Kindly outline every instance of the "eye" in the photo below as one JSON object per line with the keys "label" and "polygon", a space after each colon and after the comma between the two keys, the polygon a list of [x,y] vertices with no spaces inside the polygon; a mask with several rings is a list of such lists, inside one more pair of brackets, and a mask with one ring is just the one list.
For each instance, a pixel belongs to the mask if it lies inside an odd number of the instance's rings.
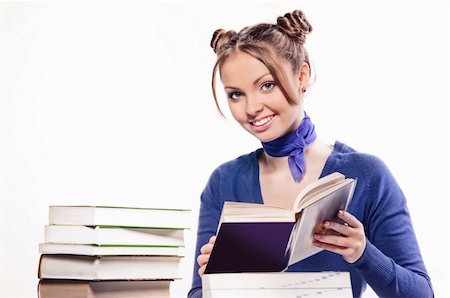
{"label": "eye", "polygon": [[242,95],[241,92],[235,91],[236,92],[232,92],[228,93],[228,97],[229,99],[234,101],[238,100],[238,98]]}
{"label": "eye", "polygon": [[276,85],[274,82],[264,82],[266,83],[262,84],[261,89],[263,91],[269,91],[273,89]]}

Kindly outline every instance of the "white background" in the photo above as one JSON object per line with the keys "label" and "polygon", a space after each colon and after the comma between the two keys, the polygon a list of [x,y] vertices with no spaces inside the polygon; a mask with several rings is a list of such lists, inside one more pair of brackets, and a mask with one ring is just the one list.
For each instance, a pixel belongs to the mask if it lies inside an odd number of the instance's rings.
{"label": "white background", "polygon": [[315,124],[319,137],[329,143],[337,139],[359,150],[377,155],[385,161],[406,194],[416,233],[437,297],[447,297],[449,292],[448,115],[448,5],[444,2],[299,2],[291,2],[180,2],[90,3],[0,2],[0,9],[0,293],[0,297],[36,297],[38,257],[38,243],[43,241],[43,227],[47,222],[48,206],[52,204],[70,204],[185,207],[193,209],[192,230],[186,234],[188,254],[181,264],[183,280],[172,283],[172,297],[184,297],[190,287],[199,196],[212,170],[221,163],[257,148],[260,144],[229,119],[224,121],[216,112],[210,88],[210,76],[215,57],[209,45],[212,32],[218,28],[239,30],[244,26],[259,22],[274,22],[277,16],[298,8],[304,10],[314,28],[306,44],[317,70],[317,81],[306,99],[306,110]]}

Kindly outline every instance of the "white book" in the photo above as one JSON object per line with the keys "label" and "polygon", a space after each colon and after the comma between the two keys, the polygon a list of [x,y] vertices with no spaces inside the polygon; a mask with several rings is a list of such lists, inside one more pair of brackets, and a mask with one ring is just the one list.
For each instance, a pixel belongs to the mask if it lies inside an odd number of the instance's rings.
{"label": "white book", "polygon": [[170,298],[170,284],[171,280],[153,280],[131,281],[92,281],[68,280],[40,279],[38,286],[38,297],[41,298],[102,298],[146,298],[151,297],[166,298]]}
{"label": "white book", "polygon": [[103,226],[143,227],[158,228],[165,228],[186,229],[191,227],[191,211],[188,209],[173,209],[151,208],[112,207],[110,206],[49,206],[49,224],[70,225]]}
{"label": "white book", "polygon": [[114,280],[159,279],[179,279],[179,265],[180,257],[144,256],[91,256],[69,255],[41,255],[38,272],[39,279],[65,279],[88,280]]}
{"label": "white book", "polygon": [[348,298],[353,297],[349,272],[259,272],[257,273],[226,273],[204,274],[202,278],[202,290],[203,298],[257,297],[267,298],[272,297],[289,297],[296,298],[301,297],[316,298],[325,297]]}
{"label": "white book", "polygon": [[184,230],[176,229],[157,229],[135,228],[106,227],[96,226],[64,225],[46,225],[44,232],[44,242],[49,243],[84,244],[109,245],[132,245],[169,246],[184,246]]}
{"label": "white book", "polygon": [[39,243],[39,252],[43,254],[66,254],[99,256],[108,255],[133,255],[170,256],[185,256],[184,248],[180,247],[143,246],[102,246],[86,244],[71,244],[49,243]]}

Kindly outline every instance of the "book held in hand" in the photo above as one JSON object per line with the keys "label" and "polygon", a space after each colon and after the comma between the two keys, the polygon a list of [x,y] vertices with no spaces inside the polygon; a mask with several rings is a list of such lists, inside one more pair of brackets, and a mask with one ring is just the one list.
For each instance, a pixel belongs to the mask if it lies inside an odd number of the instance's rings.
{"label": "book held in hand", "polygon": [[323,229],[323,221],[328,220],[339,221],[337,214],[339,210],[346,210],[352,198],[356,183],[356,179],[346,178],[341,173],[335,172],[312,183],[302,190],[297,196],[292,209],[288,209],[261,204],[236,202],[225,202],[223,208],[218,228],[216,241],[206,268],[205,273],[260,272],[274,272],[283,271],[289,266],[323,250],[313,245],[313,234],[330,232]]}

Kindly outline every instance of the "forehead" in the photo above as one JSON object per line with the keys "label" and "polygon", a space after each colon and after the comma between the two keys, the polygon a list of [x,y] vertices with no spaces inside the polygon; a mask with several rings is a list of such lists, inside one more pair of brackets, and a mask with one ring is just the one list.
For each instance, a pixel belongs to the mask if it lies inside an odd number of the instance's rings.
{"label": "forehead", "polygon": [[270,73],[267,67],[261,61],[249,54],[242,52],[236,52],[227,57],[220,69],[220,75],[223,82],[233,82],[237,83],[242,82],[252,81],[261,76],[265,74]]}

